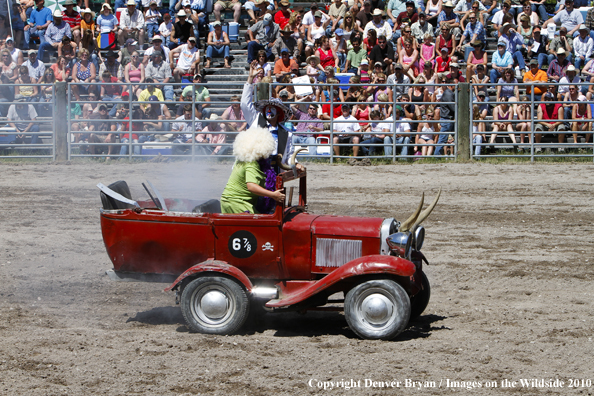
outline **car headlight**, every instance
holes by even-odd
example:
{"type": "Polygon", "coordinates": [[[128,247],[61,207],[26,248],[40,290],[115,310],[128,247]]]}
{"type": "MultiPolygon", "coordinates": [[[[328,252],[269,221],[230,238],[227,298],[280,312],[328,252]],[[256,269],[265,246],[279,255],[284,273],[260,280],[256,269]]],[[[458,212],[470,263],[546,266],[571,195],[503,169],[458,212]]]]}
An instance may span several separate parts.
{"type": "Polygon", "coordinates": [[[386,241],[391,251],[395,253],[398,256],[403,258],[410,259],[412,250],[412,241],[413,237],[410,232],[398,232],[387,237],[386,241]]]}
{"type": "Polygon", "coordinates": [[[425,234],[425,230],[423,226],[417,226],[414,232],[415,240],[415,250],[420,251],[423,245],[424,241],[425,234]]]}

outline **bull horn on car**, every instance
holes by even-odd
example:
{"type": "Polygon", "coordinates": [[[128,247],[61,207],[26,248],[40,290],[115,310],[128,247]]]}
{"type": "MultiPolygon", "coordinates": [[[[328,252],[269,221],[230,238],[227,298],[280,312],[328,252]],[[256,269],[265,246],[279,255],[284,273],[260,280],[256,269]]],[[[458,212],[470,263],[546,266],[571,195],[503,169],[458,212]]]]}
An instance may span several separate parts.
{"type": "Polygon", "coordinates": [[[284,170],[291,170],[291,167],[287,165],[283,164],[282,159],[283,158],[282,154],[278,154],[277,157],[279,167],[284,170]]]}
{"type": "Polygon", "coordinates": [[[304,151],[308,151],[308,150],[302,147],[294,152],[292,156],[290,161],[290,165],[294,175],[294,177],[298,177],[298,172],[296,166],[296,157],[299,152],[304,151]]]}
{"type": "Polygon", "coordinates": [[[399,229],[399,232],[405,232],[410,230],[412,225],[414,224],[418,217],[422,209],[424,202],[424,194],[423,192],[422,197],[420,203],[416,211],[407,220],[402,223],[399,229]]]}
{"type": "Polygon", "coordinates": [[[438,193],[434,200],[430,205],[430,206],[423,211],[418,217],[413,227],[413,228],[419,225],[429,216],[436,205],[440,197],[441,192],[441,188],[440,188],[438,193]]]}

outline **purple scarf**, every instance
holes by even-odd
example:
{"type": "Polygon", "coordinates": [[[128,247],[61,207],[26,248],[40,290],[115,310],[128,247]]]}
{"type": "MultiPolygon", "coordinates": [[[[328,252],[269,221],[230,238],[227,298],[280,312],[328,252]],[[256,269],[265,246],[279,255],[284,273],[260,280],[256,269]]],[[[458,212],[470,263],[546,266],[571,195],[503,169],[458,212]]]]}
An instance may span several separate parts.
{"type": "MultiPolygon", "coordinates": [[[[277,174],[271,166],[271,159],[270,157],[266,159],[259,159],[258,162],[260,168],[266,177],[265,184],[265,188],[270,191],[276,191],[276,178],[277,174]]],[[[272,198],[268,197],[262,197],[262,196],[258,198],[256,206],[256,210],[260,213],[265,214],[273,213],[276,202],[272,198]]]]}

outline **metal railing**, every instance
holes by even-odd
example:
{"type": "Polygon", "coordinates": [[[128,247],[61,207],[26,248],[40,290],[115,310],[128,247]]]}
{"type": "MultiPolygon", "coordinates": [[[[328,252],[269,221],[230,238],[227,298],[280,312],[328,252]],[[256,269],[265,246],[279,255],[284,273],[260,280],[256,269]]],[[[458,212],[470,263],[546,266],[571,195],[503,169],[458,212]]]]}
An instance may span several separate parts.
{"type": "Polygon", "coordinates": [[[50,159],[55,160],[55,146],[56,142],[54,134],[55,128],[54,119],[56,98],[54,84],[2,84],[4,88],[10,91],[15,100],[10,100],[5,97],[0,102],[0,112],[2,116],[6,115],[6,119],[2,118],[0,129],[0,157],[13,158],[27,158],[50,159]],[[14,97],[15,87],[36,86],[40,91],[37,95],[28,97],[21,95],[14,97]],[[42,127],[48,125],[50,130],[42,130],[42,127]]]}
{"type": "MultiPolygon", "coordinates": [[[[401,95],[408,94],[409,85],[371,84],[348,84],[349,87],[367,87],[388,88],[398,88],[392,90],[391,101],[386,102],[368,101],[369,100],[343,102],[337,99],[336,94],[340,95],[339,89],[345,84],[329,84],[320,83],[316,84],[290,84],[294,87],[312,87],[312,95],[316,95],[314,88],[318,86],[328,87],[329,89],[321,89],[328,92],[327,100],[301,100],[297,102],[286,102],[290,105],[298,104],[308,106],[312,104],[316,105],[329,106],[329,114],[323,110],[324,119],[312,120],[291,120],[290,124],[311,123],[317,123],[321,122],[329,124],[329,128],[317,134],[327,136],[329,142],[325,144],[317,141],[305,145],[316,149],[329,147],[329,160],[331,164],[336,159],[352,158],[352,156],[340,155],[341,147],[351,148],[355,152],[359,148],[366,147],[374,149],[384,148],[384,155],[366,155],[367,158],[397,160],[419,158],[412,149],[416,146],[416,137],[427,133],[417,129],[398,134],[405,136],[402,141],[407,143],[397,143],[401,139],[396,137],[397,126],[404,123],[410,126],[418,124],[426,124],[437,125],[433,134],[437,137],[434,143],[425,143],[421,145],[437,148],[451,147],[453,153],[444,157],[454,158],[457,154],[457,146],[458,126],[454,119],[435,119],[417,120],[406,117],[395,118],[395,106],[432,106],[451,105],[455,107],[458,101],[458,91],[453,84],[423,84],[427,86],[438,87],[444,89],[452,89],[454,96],[454,102],[417,102],[400,100],[401,95]],[[388,106],[392,108],[389,122],[383,119],[377,120],[347,120],[335,118],[335,107],[342,106],[346,103],[350,106],[368,105],[388,106]],[[336,128],[337,124],[342,125],[355,124],[370,125],[375,123],[392,124],[387,133],[378,134],[381,135],[388,135],[391,141],[384,140],[384,143],[370,143],[362,144],[362,135],[378,135],[377,133],[353,132],[345,132],[336,128]],[[340,137],[359,137],[359,142],[340,143],[340,137]],[[452,130],[442,134],[439,125],[452,124],[452,130]],[[455,140],[448,143],[447,138],[450,132],[455,140]],[[405,93],[401,94],[397,92],[404,89],[405,93]],[[386,150],[386,146],[390,146],[391,150],[386,150]],[[408,152],[403,156],[402,151],[408,152]],[[339,154],[334,154],[337,150],[339,154]],[[396,153],[400,151],[400,156],[396,153]]],[[[275,87],[282,87],[288,85],[281,83],[272,83],[269,93],[270,98],[275,87]]],[[[320,157],[309,150],[309,154],[302,154],[303,157],[320,157]]],[[[424,157],[436,157],[443,158],[445,155],[432,154],[424,157]]]]}
{"type": "MultiPolygon", "coordinates": [[[[489,84],[490,87],[507,86],[513,85],[522,88],[526,88],[529,92],[514,101],[490,101],[486,102],[478,101],[475,96],[471,94],[470,111],[470,119],[469,138],[471,143],[470,148],[470,157],[474,159],[493,157],[514,157],[525,158],[529,157],[532,163],[536,158],[549,157],[590,157],[594,160],[594,139],[592,139],[592,123],[594,119],[588,117],[576,119],[566,117],[564,105],[569,105],[572,110],[574,105],[586,104],[586,115],[589,107],[594,114],[594,101],[563,101],[558,99],[556,91],[561,87],[578,86],[578,97],[582,95],[580,87],[590,87],[591,83],[566,83],[531,82],[516,84],[489,84]],[[563,114],[562,118],[555,122],[560,125],[552,130],[545,130],[545,125],[548,120],[538,118],[538,108],[547,103],[560,104],[563,114]],[[504,103],[508,105],[508,117],[504,120],[499,120],[494,117],[474,119],[473,105],[484,107],[498,106],[504,103]],[[473,138],[479,133],[474,130],[474,126],[485,125],[484,132],[479,134],[491,135],[490,142],[475,142],[473,138]],[[512,131],[487,131],[487,125],[497,126],[498,121],[511,127],[512,131]],[[573,143],[566,142],[567,135],[583,135],[587,135],[585,143],[573,141],[573,143]],[[487,154],[481,153],[484,148],[499,149],[498,152],[487,154]],[[528,137],[528,143],[517,141],[517,135],[524,135],[528,137]],[[553,100],[544,100],[543,96],[549,92],[556,96],[553,100]],[[573,130],[579,123],[586,123],[586,130],[573,130]],[[491,139],[496,135],[505,135],[503,143],[491,139]],[[517,107],[521,107],[523,112],[528,112],[521,120],[517,112],[517,107]],[[535,87],[547,88],[540,94],[535,94],[535,87]],[[555,136],[559,137],[556,142],[546,141],[555,136]],[[527,130],[519,130],[521,125],[527,130]],[[541,140],[544,135],[545,141],[541,140]]],[[[470,84],[473,91],[476,84],[470,84]]]]}
{"type": "MultiPolygon", "coordinates": [[[[588,83],[565,84],[539,82],[517,84],[520,89],[530,88],[523,101],[514,103],[526,107],[526,119],[513,119],[513,113],[504,123],[514,126],[523,124],[523,132],[512,126],[512,132],[496,131],[496,141],[473,142],[473,126],[484,125],[484,134],[490,137],[494,134],[488,127],[494,125],[491,118],[476,119],[473,114],[473,105],[492,107],[503,102],[478,102],[473,93],[475,84],[453,84],[454,102],[418,102],[399,99],[398,92],[408,93],[409,85],[373,84],[380,89],[392,88],[392,97],[386,102],[360,100],[347,102],[353,106],[366,105],[395,110],[395,106],[454,106],[456,117],[444,121],[438,118],[424,120],[391,119],[387,123],[383,120],[336,120],[333,116],[335,108],[344,104],[340,99],[340,87],[368,87],[372,84],[301,84],[292,88],[314,87],[320,85],[328,94],[317,99],[310,97],[287,105],[321,105],[330,110],[322,115],[323,120],[290,120],[291,126],[298,126],[303,123],[322,122],[324,129],[311,134],[320,136],[324,139],[296,144],[309,148],[308,153],[299,156],[326,159],[331,163],[338,159],[352,158],[348,152],[340,154],[340,150],[369,150],[369,158],[392,160],[421,158],[413,152],[418,135],[427,134],[414,124],[436,125],[433,134],[438,138],[432,143],[423,142],[422,147],[451,147],[452,153],[446,156],[433,154],[427,157],[477,159],[493,157],[513,157],[535,159],[554,155],[560,157],[594,157],[594,142],[584,143],[549,142],[559,131],[538,131],[537,107],[545,102],[533,93],[535,86],[592,86],[588,83]],[[350,123],[357,123],[363,126],[376,123],[391,124],[386,133],[352,131],[348,133],[340,127],[350,123]],[[394,134],[404,122],[413,128],[403,133],[409,140],[396,140],[394,134]],[[363,139],[364,135],[385,135],[391,139],[383,141],[363,139]],[[439,124],[449,124],[451,132],[441,133],[439,124]],[[485,148],[493,145],[497,152],[489,154],[484,152],[485,148]],[[528,137],[528,142],[515,139],[521,132],[528,137]],[[567,150],[560,153],[550,153],[547,148],[567,150]],[[354,143],[345,138],[356,136],[360,139],[354,143]],[[444,143],[450,133],[455,140],[444,143]],[[516,142],[506,140],[511,132],[516,142]],[[544,140],[537,142],[538,135],[542,135],[544,140]],[[515,152],[518,147],[524,149],[522,153],[515,152]],[[470,117],[464,119],[467,108],[470,117]],[[469,141],[468,148],[460,145],[469,141]],[[402,151],[405,147],[408,151],[405,156],[402,151]],[[343,141],[337,138],[345,134],[343,141]]],[[[7,136],[22,135],[9,125],[0,130],[0,156],[15,158],[56,158],[57,147],[65,147],[66,159],[82,157],[148,159],[160,154],[167,157],[195,159],[213,156],[218,146],[223,152],[217,158],[233,158],[232,141],[238,132],[230,125],[244,124],[245,120],[213,120],[203,116],[198,118],[199,105],[209,105],[205,112],[219,114],[233,103],[219,94],[220,100],[198,101],[195,89],[190,89],[191,95],[187,101],[159,101],[159,106],[173,107],[182,103],[190,105],[191,113],[186,121],[168,117],[146,118],[140,110],[156,102],[114,99],[89,101],[84,94],[76,101],[72,86],[100,89],[104,83],[57,83],[51,88],[51,102],[29,102],[36,108],[47,105],[51,108],[52,120],[34,120],[33,124],[51,124],[51,131],[27,132],[23,143],[6,142],[7,136]],[[101,118],[88,112],[102,105],[118,115],[118,105],[128,117],[101,118]],[[224,135],[224,141],[211,142],[203,140],[206,136],[200,129],[211,124],[223,124],[212,135],[224,135]],[[85,109],[86,117],[75,117],[70,109],[77,106],[85,109]],[[28,144],[33,136],[41,136],[43,144],[28,144]],[[56,115],[56,109],[61,102],[68,111],[56,115]],[[141,123],[151,123],[151,128],[141,128],[141,123]],[[64,133],[63,145],[57,138],[64,133]],[[65,88],[63,92],[55,87],[59,85],[65,88]],[[139,139],[130,139],[135,133],[139,139]]],[[[588,118],[568,119],[562,121],[570,125],[563,133],[591,136],[593,120],[588,118]],[[571,131],[578,123],[587,123],[587,131],[571,131]]],[[[244,83],[217,82],[202,84],[209,88],[237,91],[240,98],[244,83]]],[[[135,89],[165,85],[158,83],[106,83],[120,86],[129,92],[135,89]]],[[[293,84],[271,83],[268,88],[269,98],[275,88],[293,84]]],[[[430,87],[446,89],[444,84],[423,84],[430,87]]],[[[16,102],[0,102],[0,107],[21,104],[16,102]]],[[[192,83],[173,83],[173,88],[189,85],[195,87],[192,83]]],[[[576,105],[585,102],[571,101],[562,104],[576,105]]],[[[490,89],[507,84],[489,84],[490,89]]],[[[588,101],[586,106],[592,106],[594,101],[588,101]]]]}
{"type": "MultiPolygon", "coordinates": [[[[117,117],[103,118],[72,118],[72,111],[67,111],[68,139],[68,158],[85,157],[128,158],[152,158],[156,156],[190,158],[192,161],[200,157],[210,157],[215,151],[218,158],[232,158],[231,149],[232,144],[227,142],[228,137],[234,137],[238,132],[228,128],[218,131],[206,132],[215,135],[225,134],[225,141],[211,144],[198,142],[197,137],[201,137],[203,127],[218,124],[226,125],[235,124],[244,120],[202,119],[197,117],[197,105],[207,105],[214,109],[220,110],[219,105],[230,106],[232,102],[196,101],[196,89],[191,89],[191,101],[131,101],[131,94],[125,99],[91,101],[82,99],[78,101],[73,98],[72,86],[98,87],[106,83],[70,83],[67,92],[68,110],[77,105],[88,105],[92,108],[107,107],[107,113],[116,113],[117,117]],[[184,104],[190,105],[191,113],[188,119],[177,119],[180,117],[160,118],[147,118],[144,109],[157,102],[159,106],[159,113],[163,114],[162,105],[168,106],[184,104]],[[154,123],[161,124],[161,129],[144,129],[144,123],[154,123]],[[98,131],[93,128],[98,125],[109,130],[98,131]]],[[[106,85],[122,86],[124,92],[130,93],[136,88],[141,89],[152,86],[158,89],[164,85],[163,83],[110,83],[106,85]]],[[[196,87],[202,85],[208,88],[208,84],[174,83],[169,85],[175,88],[186,86],[196,87]]],[[[238,84],[228,84],[229,88],[238,84]]],[[[160,93],[154,90],[155,97],[160,93]]]]}

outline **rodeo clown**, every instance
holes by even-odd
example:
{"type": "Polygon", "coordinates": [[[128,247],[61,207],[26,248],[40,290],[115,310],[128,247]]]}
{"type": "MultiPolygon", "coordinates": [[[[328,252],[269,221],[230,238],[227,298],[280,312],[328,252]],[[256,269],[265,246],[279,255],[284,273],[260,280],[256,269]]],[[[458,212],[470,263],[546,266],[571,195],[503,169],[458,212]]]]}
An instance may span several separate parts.
{"type": "MultiPolygon", "coordinates": [[[[280,100],[275,98],[258,100],[254,106],[253,99],[253,80],[257,73],[257,61],[253,61],[250,66],[250,70],[247,82],[244,86],[241,102],[241,107],[245,120],[249,127],[257,126],[268,129],[274,138],[277,146],[271,156],[271,165],[276,172],[279,173],[279,166],[276,155],[282,155],[282,164],[287,165],[290,158],[295,150],[292,141],[292,133],[283,124],[290,119],[292,115],[291,109],[280,100]]],[[[304,167],[300,164],[296,164],[299,171],[304,170],[304,167]]]]}
{"type": "Polygon", "coordinates": [[[236,160],[231,174],[221,197],[221,207],[222,213],[268,213],[274,206],[274,201],[284,202],[285,196],[281,190],[274,191],[276,174],[270,165],[270,158],[277,148],[277,142],[268,129],[255,126],[238,134],[233,144],[233,148],[236,160]],[[272,190],[268,187],[272,181],[272,190]]]}

